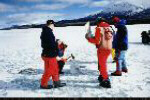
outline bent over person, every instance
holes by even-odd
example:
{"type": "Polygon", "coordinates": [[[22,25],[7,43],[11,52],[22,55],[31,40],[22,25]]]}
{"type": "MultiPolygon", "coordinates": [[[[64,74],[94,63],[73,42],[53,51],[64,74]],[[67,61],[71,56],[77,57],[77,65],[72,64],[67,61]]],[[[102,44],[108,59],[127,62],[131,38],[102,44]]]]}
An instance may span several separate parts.
{"type": "Polygon", "coordinates": [[[55,38],[54,33],[53,35],[54,21],[52,20],[48,20],[46,24],[47,25],[42,28],[41,38],[40,36],[41,40],[42,53],[41,55],[44,62],[44,71],[41,81],[41,86],[39,86],[43,89],[49,89],[53,87],[55,88],[60,87],[62,87],[66,85],[65,83],[60,83],[59,76],[59,70],[56,58],[58,55],[58,48],[55,38]],[[48,80],[49,82],[50,77],[52,77],[53,85],[52,87],[52,85],[48,85],[48,80]]]}
{"type": "Polygon", "coordinates": [[[110,26],[104,18],[98,18],[96,22],[97,22],[97,25],[95,35],[94,37],[89,37],[86,35],[87,40],[91,43],[95,44],[97,48],[97,52],[99,67],[100,74],[99,77],[100,86],[107,88],[111,88],[111,86],[107,71],[107,67],[106,62],[108,58],[109,54],[110,55],[112,47],[112,36],[113,38],[112,32],[112,28],[111,30],[110,26]]]}

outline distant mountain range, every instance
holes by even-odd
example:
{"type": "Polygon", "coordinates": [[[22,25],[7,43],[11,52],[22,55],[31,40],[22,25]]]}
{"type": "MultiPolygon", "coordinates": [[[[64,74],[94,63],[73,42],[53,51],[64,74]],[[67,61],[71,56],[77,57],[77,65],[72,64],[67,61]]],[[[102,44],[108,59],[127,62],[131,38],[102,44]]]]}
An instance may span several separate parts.
{"type": "Polygon", "coordinates": [[[125,3],[116,4],[112,4],[108,6],[110,7],[107,7],[102,11],[98,13],[92,15],[86,16],[87,17],[71,20],[63,20],[58,22],[59,24],[72,25],[78,25],[85,24],[85,22],[90,21],[92,22],[92,25],[95,25],[95,21],[98,17],[102,17],[106,18],[111,24],[111,20],[113,16],[118,16],[120,18],[126,19],[129,25],[130,24],[147,24],[149,23],[150,25],[150,8],[144,9],[143,7],[139,7],[131,4],[127,2],[123,2],[125,3]]]}
{"type": "MultiPolygon", "coordinates": [[[[144,9],[146,8],[142,7],[136,6],[127,2],[122,2],[124,3],[113,4],[113,2],[110,6],[109,4],[109,7],[105,7],[101,12],[87,16],[82,18],[70,20],[63,20],[56,22],[56,27],[73,26],[78,26],[83,25],[88,21],[92,22],[91,23],[91,25],[95,25],[95,21],[98,17],[102,17],[106,18],[111,24],[111,20],[113,16],[117,16],[119,17],[127,20],[127,24],[150,24],[150,8],[144,9]]],[[[35,28],[40,28],[45,25],[43,24],[34,24],[30,25],[23,25],[21,26],[17,25],[7,28],[3,28],[6,29],[18,29],[35,28]]]]}

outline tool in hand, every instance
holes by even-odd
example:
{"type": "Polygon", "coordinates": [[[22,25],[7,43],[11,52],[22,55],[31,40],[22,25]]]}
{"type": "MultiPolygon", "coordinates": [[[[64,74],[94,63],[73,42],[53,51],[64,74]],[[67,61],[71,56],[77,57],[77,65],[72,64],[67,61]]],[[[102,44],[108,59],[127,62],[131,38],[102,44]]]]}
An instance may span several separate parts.
{"type": "Polygon", "coordinates": [[[68,61],[70,58],[75,59],[75,57],[72,53],[67,59],[68,61]]]}

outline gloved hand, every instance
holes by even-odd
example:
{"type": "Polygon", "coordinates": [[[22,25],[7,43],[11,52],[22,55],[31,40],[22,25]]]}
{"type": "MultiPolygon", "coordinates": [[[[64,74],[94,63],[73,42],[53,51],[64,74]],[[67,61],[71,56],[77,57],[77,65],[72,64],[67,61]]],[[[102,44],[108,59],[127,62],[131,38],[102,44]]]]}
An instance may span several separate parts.
{"type": "Polygon", "coordinates": [[[62,58],[61,61],[66,62],[67,62],[67,58],[62,58]]]}
{"type": "Polygon", "coordinates": [[[85,36],[86,40],[87,39],[89,38],[89,34],[86,33],[85,36]]]}
{"type": "Polygon", "coordinates": [[[94,35],[89,33],[86,33],[85,36],[86,39],[93,38],[94,38],[94,35]]]}

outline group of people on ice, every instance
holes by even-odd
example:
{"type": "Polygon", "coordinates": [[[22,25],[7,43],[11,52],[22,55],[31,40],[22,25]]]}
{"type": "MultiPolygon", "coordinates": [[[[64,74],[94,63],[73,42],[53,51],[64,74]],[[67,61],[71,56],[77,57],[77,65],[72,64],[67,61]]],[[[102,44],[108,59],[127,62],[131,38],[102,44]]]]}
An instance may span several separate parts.
{"type": "MultiPolygon", "coordinates": [[[[109,78],[109,76],[107,70],[107,60],[112,51],[114,55],[114,60],[116,63],[116,71],[110,74],[113,76],[121,76],[123,71],[124,72],[127,73],[128,71],[125,58],[128,47],[128,32],[126,26],[126,20],[118,18],[119,17],[113,17],[112,21],[117,29],[117,31],[115,32],[110,25],[108,21],[104,18],[100,18],[102,17],[98,18],[97,17],[96,24],[95,34],[94,36],[86,34],[85,37],[87,40],[89,42],[95,45],[97,49],[98,67],[99,71],[99,75],[98,79],[100,84],[100,86],[107,88],[111,88],[111,84],[109,78]]],[[[59,77],[61,73],[62,75],[62,69],[65,63],[66,61],[67,63],[67,58],[62,57],[64,54],[65,50],[67,47],[68,46],[61,41],[62,40],[55,39],[55,37],[53,33],[54,23],[54,21],[52,20],[48,20],[45,27],[44,25],[43,29],[42,27],[41,40],[42,53],[41,55],[44,62],[44,72],[42,76],[41,82],[41,86],[39,86],[43,89],[48,89],[66,86],[66,83],[62,83],[59,77]],[[53,85],[48,85],[48,80],[49,82],[50,77],[52,77],[53,85]]]]}
{"type": "Polygon", "coordinates": [[[97,49],[98,64],[99,70],[99,74],[100,72],[98,79],[100,83],[100,86],[108,88],[112,87],[111,86],[111,85],[107,71],[107,60],[112,51],[114,54],[114,49],[115,51],[115,55],[114,59],[116,63],[116,71],[110,74],[113,76],[121,76],[123,71],[127,73],[128,71],[127,69],[125,57],[127,49],[128,49],[128,33],[127,29],[125,25],[126,24],[126,20],[122,20],[117,17],[114,17],[112,21],[113,21],[114,25],[117,29],[116,35],[115,33],[111,26],[109,25],[108,21],[103,18],[98,18],[96,21],[97,26],[95,30],[96,30],[94,38],[92,35],[91,38],[88,34],[85,36],[87,40],[95,45],[96,45],[97,49]]]}

